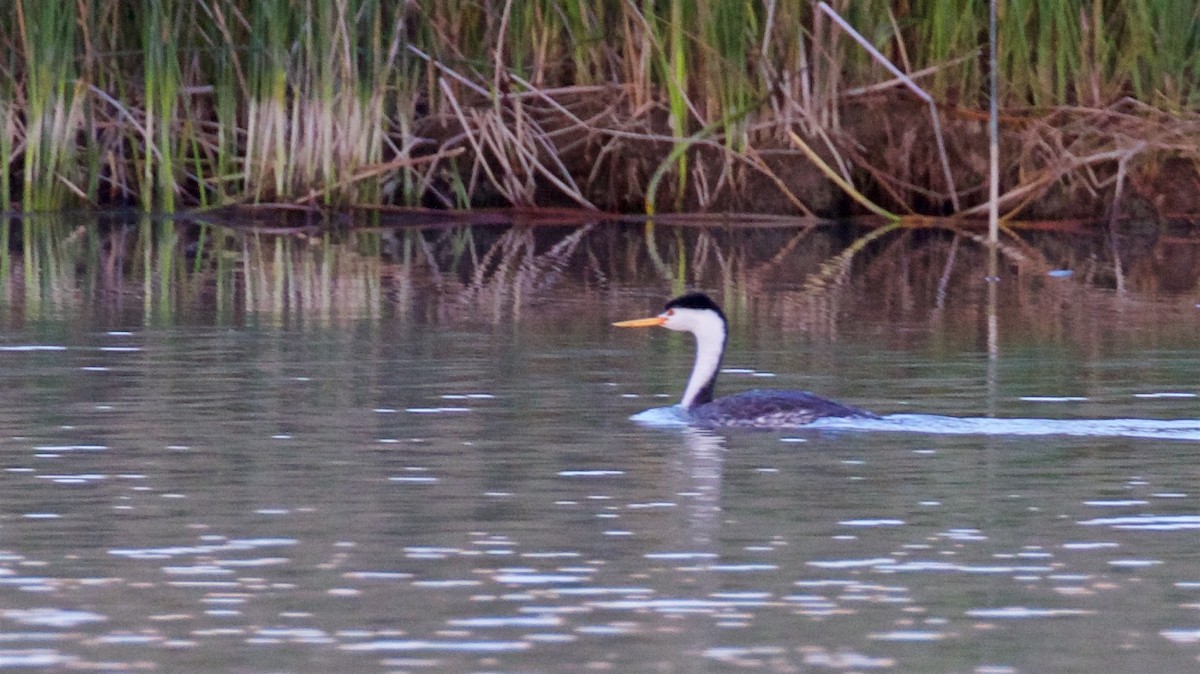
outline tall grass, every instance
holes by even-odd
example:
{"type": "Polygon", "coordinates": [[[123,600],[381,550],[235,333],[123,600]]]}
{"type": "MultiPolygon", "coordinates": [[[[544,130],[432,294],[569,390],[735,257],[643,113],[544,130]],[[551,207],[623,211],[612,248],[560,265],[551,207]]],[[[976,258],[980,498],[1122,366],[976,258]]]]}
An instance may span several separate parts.
{"type": "Polygon", "coordinates": [[[162,0],[148,3],[143,15],[142,44],[144,56],[145,136],[142,141],[143,155],[143,183],[140,191],[143,210],[153,210],[156,203],[164,211],[173,212],[176,187],[176,156],[177,132],[171,127],[177,123],[176,114],[181,85],[180,56],[174,37],[174,27],[183,23],[181,10],[187,4],[178,0],[162,0]]]}
{"type": "MultiPolygon", "coordinates": [[[[149,212],[250,202],[299,202],[328,205],[575,202],[619,207],[640,202],[646,179],[669,157],[667,188],[675,207],[706,208],[724,194],[753,195],[755,175],[786,189],[787,162],[807,165],[803,155],[787,152],[789,132],[798,133],[846,180],[876,175],[885,194],[890,166],[855,153],[852,135],[865,129],[846,122],[846,106],[885,89],[892,76],[806,0],[419,0],[403,3],[380,0],[11,0],[13,11],[0,14],[0,185],[7,186],[0,206],[39,210],[85,205],[134,204],[149,212]]],[[[999,45],[1004,107],[1012,111],[1109,107],[1126,96],[1175,115],[1195,116],[1200,105],[1200,7],[1192,0],[1011,0],[1003,5],[999,45]]],[[[946,107],[981,108],[987,71],[980,55],[987,27],[985,4],[938,0],[893,3],[834,0],[833,9],[946,107]]],[[[932,179],[913,188],[945,201],[944,187],[932,179]]]]}
{"type": "Polygon", "coordinates": [[[74,159],[77,149],[75,137],[81,123],[82,88],[77,69],[77,26],[73,9],[69,3],[47,3],[36,0],[17,0],[14,5],[15,36],[25,68],[22,80],[4,87],[18,93],[14,101],[21,111],[9,110],[9,118],[17,114],[25,118],[20,140],[23,158],[22,175],[23,190],[21,200],[26,209],[38,210],[56,207],[67,202],[69,191],[79,192],[74,182],[77,173],[74,159]]]}

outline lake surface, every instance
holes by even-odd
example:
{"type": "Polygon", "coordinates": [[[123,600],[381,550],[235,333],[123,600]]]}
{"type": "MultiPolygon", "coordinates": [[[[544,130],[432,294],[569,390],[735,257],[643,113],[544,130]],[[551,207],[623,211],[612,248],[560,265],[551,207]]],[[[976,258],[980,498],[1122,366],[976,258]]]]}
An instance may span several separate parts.
{"type": "Polygon", "coordinates": [[[1194,294],[1137,289],[1116,293],[1095,278],[1009,264],[997,285],[993,312],[976,251],[944,238],[876,246],[833,272],[820,267],[849,235],[813,233],[790,250],[791,230],[736,232],[610,224],[536,231],[434,229],[377,236],[377,251],[357,239],[317,250],[294,236],[208,231],[202,246],[224,242],[211,260],[186,254],[197,233],[161,225],[117,263],[56,260],[56,251],[90,237],[112,249],[111,232],[91,229],[10,261],[0,314],[0,669],[68,671],[271,672],[1079,672],[1189,672],[1200,668],[1200,435],[1200,318],[1194,294]],[[768,386],[808,389],[885,415],[883,424],[774,432],[718,432],[637,424],[629,416],[676,402],[691,365],[691,338],[669,332],[612,330],[611,321],[649,315],[685,284],[723,300],[733,326],[719,393],[768,386]],[[647,240],[669,247],[654,259],[647,240]]]}

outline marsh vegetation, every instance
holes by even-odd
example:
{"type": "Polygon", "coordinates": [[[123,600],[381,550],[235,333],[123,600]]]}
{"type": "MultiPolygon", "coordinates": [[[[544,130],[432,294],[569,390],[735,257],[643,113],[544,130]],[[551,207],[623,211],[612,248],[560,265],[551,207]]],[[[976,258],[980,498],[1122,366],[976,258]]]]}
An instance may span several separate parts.
{"type": "MultiPolygon", "coordinates": [[[[0,208],[34,211],[83,206],[134,206],[149,213],[254,203],[462,208],[483,205],[559,205],[613,211],[735,211],[838,216],[866,212],[866,201],[894,214],[978,216],[986,197],[984,140],[986,4],[922,0],[900,4],[782,0],[595,2],[580,0],[447,0],[394,3],[377,0],[178,0],[49,2],[16,0],[0,20],[0,158],[0,208]]],[[[1191,0],[1066,0],[1056,3],[1006,2],[1000,25],[1002,209],[1008,218],[1189,215],[1198,212],[1200,12],[1191,0]]]]}

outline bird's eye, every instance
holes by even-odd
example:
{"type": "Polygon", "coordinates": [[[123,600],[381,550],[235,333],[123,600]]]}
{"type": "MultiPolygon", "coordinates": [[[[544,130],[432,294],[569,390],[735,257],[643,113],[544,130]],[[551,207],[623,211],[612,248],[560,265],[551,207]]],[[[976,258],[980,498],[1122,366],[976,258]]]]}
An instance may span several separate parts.
{"type": "Polygon", "coordinates": [[[673,309],[669,309],[665,312],[666,316],[673,316],[675,312],[674,311],[673,309]]]}

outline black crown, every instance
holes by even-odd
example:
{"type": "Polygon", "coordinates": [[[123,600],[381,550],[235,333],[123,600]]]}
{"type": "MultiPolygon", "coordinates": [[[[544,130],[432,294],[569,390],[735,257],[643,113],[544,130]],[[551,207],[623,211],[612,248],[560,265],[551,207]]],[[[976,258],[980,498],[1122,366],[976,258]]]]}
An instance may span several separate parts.
{"type": "Polygon", "coordinates": [[[716,312],[724,321],[725,317],[721,309],[713,300],[703,293],[693,292],[675,298],[671,300],[665,305],[664,312],[671,309],[676,308],[703,310],[710,310],[716,312]]]}

